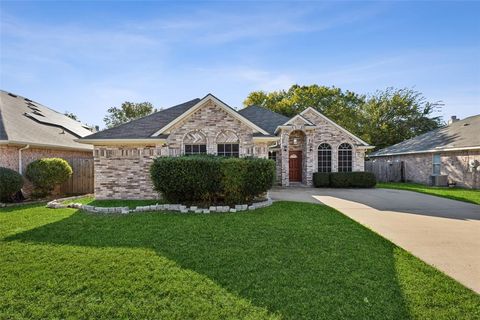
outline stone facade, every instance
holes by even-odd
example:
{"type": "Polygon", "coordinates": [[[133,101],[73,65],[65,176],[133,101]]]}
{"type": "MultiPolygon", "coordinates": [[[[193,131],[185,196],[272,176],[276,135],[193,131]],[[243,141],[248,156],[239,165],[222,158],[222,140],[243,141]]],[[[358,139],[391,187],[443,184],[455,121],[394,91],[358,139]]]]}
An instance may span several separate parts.
{"type": "Polygon", "coordinates": [[[150,179],[149,170],[154,158],[160,156],[177,156],[185,153],[185,145],[206,145],[206,153],[217,155],[217,144],[232,143],[239,144],[239,157],[251,156],[267,158],[270,151],[276,151],[277,183],[285,186],[289,186],[289,150],[299,150],[303,151],[302,176],[302,184],[311,185],[313,173],[317,171],[317,154],[318,146],[322,143],[329,143],[332,148],[332,171],[337,171],[337,151],[339,144],[348,143],[352,146],[352,171],[364,171],[364,149],[357,147],[359,142],[343,131],[314,112],[306,112],[305,116],[308,120],[299,119],[280,128],[276,136],[259,139],[254,137],[258,132],[244,121],[233,116],[213,100],[207,100],[196,109],[162,133],[166,138],[166,143],[129,145],[96,145],[94,150],[95,172],[95,196],[99,199],[118,198],[125,199],[158,198],[159,196],[154,190],[150,179]]]}
{"type": "MultiPolygon", "coordinates": [[[[465,150],[463,151],[457,151],[439,152],[440,156],[440,174],[448,176],[449,183],[453,183],[460,187],[471,188],[480,188],[480,169],[474,170],[471,169],[469,163],[473,160],[480,162],[480,150],[465,150]]],[[[430,177],[433,172],[433,153],[420,153],[418,154],[399,155],[379,157],[375,157],[373,161],[394,162],[398,162],[403,161],[405,169],[405,180],[409,182],[414,182],[424,184],[430,184],[430,177]]]]}
{"type": "Polygon", "coordinates": [[[162,150],[161,146],[149,145],[140,145],[138,146],[95,146],[94,153],[94,185],[96,199],[145,199],[143,198],[155,199],[159,197],[158,193],[153,190],[153,185],[150,176],[149,170],[154,158],[162,155],[162,150]]]}
{"type": "Polygon", "coordinates": [[[299,117],[293,120],[290,126],[282,126],[280,135],[281,155],[281,184],[284,186],[290,186],[289,175],[289,150],[301,150],[303,155],[302,174],[302,183],[309,186],[313,185],[313,173],[318,171],[318,148],[320,144],[327,143],[332,147],[332,172],[338,172],[338,147],[343,143],[349,143],[352,147],[352,171],[364,171],[364,163],[365,149],[357,147],[358,142],[354,140],[351,136],[324,119],[312,110],[308,110],[302,114],[304,118],[314,125],[311,125],[299,117]],[[294,139],[297,139],[297,144],[294,143],[294,139]]]}

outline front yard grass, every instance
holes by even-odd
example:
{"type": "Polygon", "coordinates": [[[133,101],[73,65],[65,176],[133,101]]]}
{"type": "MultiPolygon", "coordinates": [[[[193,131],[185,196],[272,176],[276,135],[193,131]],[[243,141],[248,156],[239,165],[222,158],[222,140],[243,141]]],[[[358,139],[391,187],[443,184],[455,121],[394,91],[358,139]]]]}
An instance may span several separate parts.
{"type": "Polygon", "coordinates": [[[134,319],[424,319],[472,319],[480,317],[480,297],[445,275],[335,210],[321,205],[290,202],[278,202],[270,207],[246,213],[198,215],[147,213],[127,215],[94,215],[71,209],[46,209],[41,204],[0,209],[0,319],[90,318],[99,319],[129,318],[134,319]]]}
{"type": "Polygon", "coordinates": [[[378,182],[376,186],[378,188],[397,189],[413,191],[437,196],[452,199],[476,204],[480,204],[480,190],[459,188],[455,187],[436,187],[428,186],[420,184],[412,183],[396,183],[394,182],[382,183],[378,182]]]}
{"type": "Polygon", "coordinates": [[[111,200],[97,200],[93,197],[84,197],[80,198],[69,200],[64,201],[65,204],[76,203],[101,207],[129,207],[131,210],[138,206],[145,206],[150,205],[161,204],[165,202],[161,199],[155,200],[121,200],[117,199],[111,200]]]}

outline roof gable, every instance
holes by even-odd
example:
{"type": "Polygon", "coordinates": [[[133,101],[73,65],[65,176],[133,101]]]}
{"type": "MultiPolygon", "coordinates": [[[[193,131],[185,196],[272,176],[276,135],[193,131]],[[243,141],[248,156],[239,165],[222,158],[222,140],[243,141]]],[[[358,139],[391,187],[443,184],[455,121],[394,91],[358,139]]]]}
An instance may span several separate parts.
{"type": "MultiPolygon", "coordinates": [[[[301,115],[308,119],[308,113],[311,112],[317,116],[321,118],[335,127],[349,136],[356,141],[365,146],[369,146],[369,144],[355,135],[350,132],[327,117],[315,109],[311,107],[308,107],[308,108],[301,112],[300,115],[301,115]]],[[[311,122],[315,124],[314,120],[311,122]]]]}
{"type": "Polygon", "coordinates": [[[186,110],[182,114],[175,118],[171,121],[152,134],[151,137],[156,137],[160,135],[165,132],[184,119],[192,114],[204,105],[208,101],[210,100],[229,114],[254,130],[268,136],[269,133],[260,127],[243,116],[225,103],[210,93],[200,100],[194,105],[186,110]]]}

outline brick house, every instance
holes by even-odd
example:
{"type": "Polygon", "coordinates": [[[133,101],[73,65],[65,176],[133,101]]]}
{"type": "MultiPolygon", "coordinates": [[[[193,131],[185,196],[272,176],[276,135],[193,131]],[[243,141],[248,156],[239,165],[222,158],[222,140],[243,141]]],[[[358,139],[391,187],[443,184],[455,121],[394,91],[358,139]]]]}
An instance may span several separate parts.
{"type": "Polygon", "coordinates": [[[433,184],[445,187],[448,183],[467,188],[480,188],[480,115],[476,115],[460,120],[453,116],[448,125],[394,145],[377,151],[368,156],[375,162],[386,163],[403,162],[405,180],[425,184],[433,184]]]}
{"type": "MultiPolygon", "coordinates": [[[[1,90],[0,95],[0,167],[6,167],[23,174],[28,164],[37,159],[48,157],[58,157],[66,159],[91,159],[93,155],[93,147],[88,145],[78,143],[74,140],[93,133],[89,129],[78,122],[41,104],[26,98],[1,90]]],[[[22,190],[26,196],[31,189],[31,185],[27,182],[22,190]]]]}
{"type": "Polygon", "coordinates": [[[285,187],[294,184],[312,185],[312,174],[317,171],[363,171],[365,151],[372,147],[312,108],[307,109],[292,119],[257,106],[251,106],[237,112],[212,94],[208,94],[202,99],[195,99],[113,128],[102,131],[77,140],[94,146],[95,177],[95,194],[98,199],[113,198],[132,199],[157,197],[150,180],[149,169],[154,158],[160,156],[173,156],[204,153],[225,156],[243,157],[250,156],[274,159],[277,165],[277,182],[285,187]]]}

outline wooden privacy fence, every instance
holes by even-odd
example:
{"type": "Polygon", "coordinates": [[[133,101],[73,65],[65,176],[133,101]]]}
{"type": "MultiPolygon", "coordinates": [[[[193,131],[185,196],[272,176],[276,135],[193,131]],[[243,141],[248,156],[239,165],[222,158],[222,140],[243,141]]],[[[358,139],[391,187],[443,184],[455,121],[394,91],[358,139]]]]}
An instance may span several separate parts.
{"type": "Polygon", "coordinates": [[[374,174],[378,182],[405,182],[405,167],[403,161],[396,162],[376,161],[365,161],[365,170],[374,174]]]}
{"type": "Polygon", "coordinates": [[[60,186],[60,192],[64,194],[80,194],[93,193],[94,189],[94,160],[92,159],[66,158],[65,160],[71,165],[73,172],[72,176],[65,183],[60,186]]]}

